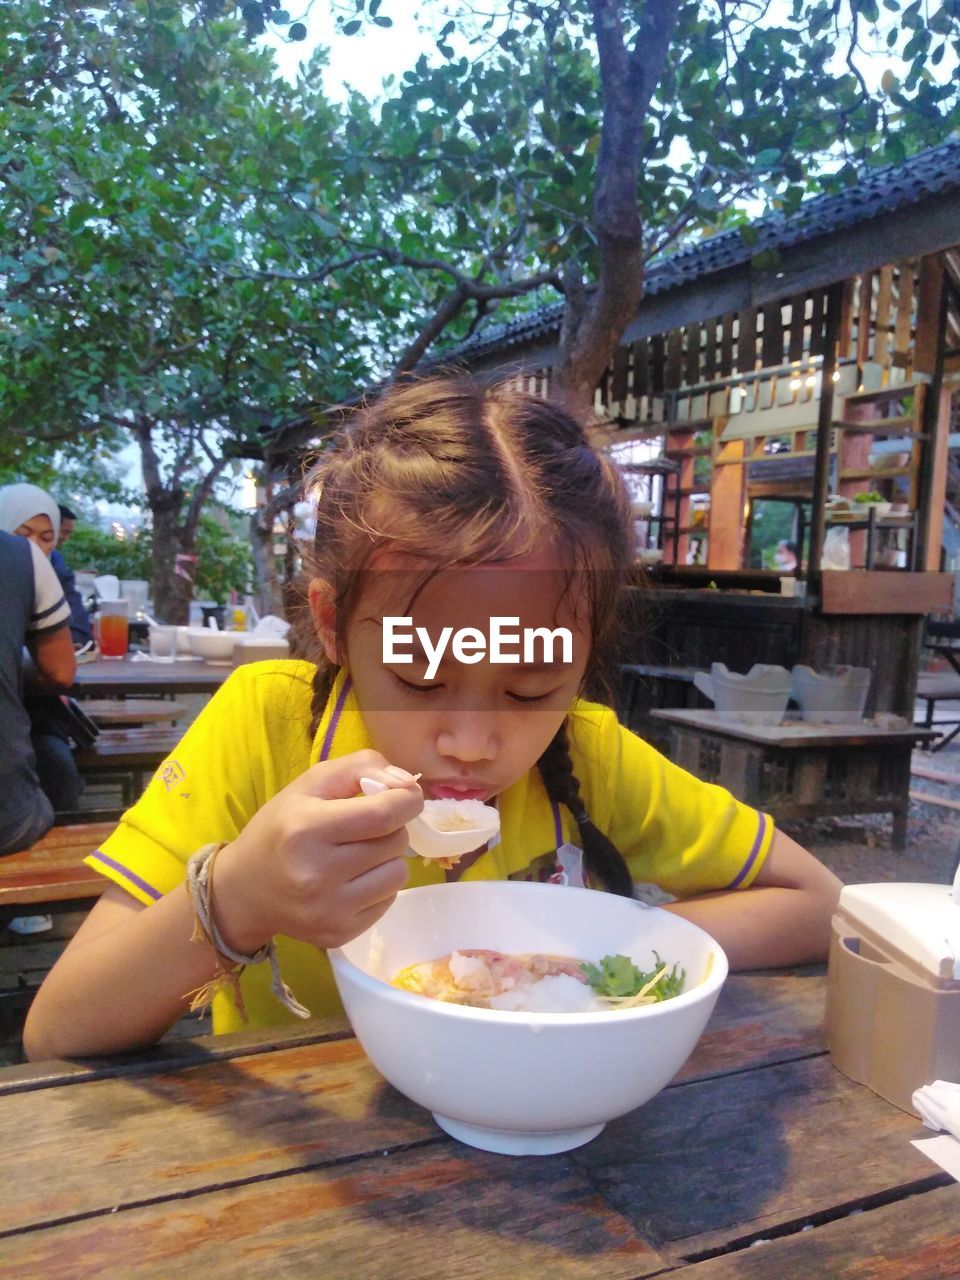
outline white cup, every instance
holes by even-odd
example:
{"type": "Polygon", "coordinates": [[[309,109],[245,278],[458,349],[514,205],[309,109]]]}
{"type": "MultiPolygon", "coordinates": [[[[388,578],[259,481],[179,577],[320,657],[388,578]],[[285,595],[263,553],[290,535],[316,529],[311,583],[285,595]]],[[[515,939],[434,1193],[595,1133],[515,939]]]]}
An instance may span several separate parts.
{"type": "Polygon", "coordinates": [[[165,663],[173,663],[176,657],[177,643],[177,627],[172,625],[150,625],[149,630],[149,637],[150,655],[153,661],[165,663]]]}

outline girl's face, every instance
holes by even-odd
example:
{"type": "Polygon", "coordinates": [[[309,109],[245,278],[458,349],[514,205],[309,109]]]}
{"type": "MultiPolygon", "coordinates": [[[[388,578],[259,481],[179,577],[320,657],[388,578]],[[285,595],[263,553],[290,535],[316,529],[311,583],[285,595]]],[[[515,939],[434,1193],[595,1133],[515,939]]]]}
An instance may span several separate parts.
{"type": "Polygon", "coordinates": [[[22,524],[15,530],[16,534],[27,538],[33,542],[49,557],[56,544],[56,540],[51,519],[45,514],[38,514],[22,524]]]}
{"type": "Polygon", "coordinates": [[[582,684],[590,652],[589,624],[582,582],[564,570],[552,551],[503,564],[452,568],[424,581],[424,569],[409,557],[384,553],[367,573],[340,652],[318,583],[311,592],[315,618],[329,659],[349,668],[361,711],[374,745],[390,762],[421,776],[425,796],[490,799],[522,777],[536,762],[560,726],[582,684]],[[549,654],[542,640],[533,639],[531,653],[523,654],[524,631],[535,628],[570,631],[570,653],[564,656],[559,639],[549,654]],[[490,653],[491,618],[505,618],[503,654],[521,661],[494,662],[490,653]],[[389,653],[387,617],[411,618],[411,622],[395,628],[397,639],[389,653]],[[448,646],[429,675],[429,650],[437,648],[447,628],[448,646]],[[469,627],[486,640],[482,653],[475,634],[463,638],[459,655],[454,650],[456,634],[469,627]],[[414,636],[416,627],[426,629],[426,641],[399,638],[414,636]]]}

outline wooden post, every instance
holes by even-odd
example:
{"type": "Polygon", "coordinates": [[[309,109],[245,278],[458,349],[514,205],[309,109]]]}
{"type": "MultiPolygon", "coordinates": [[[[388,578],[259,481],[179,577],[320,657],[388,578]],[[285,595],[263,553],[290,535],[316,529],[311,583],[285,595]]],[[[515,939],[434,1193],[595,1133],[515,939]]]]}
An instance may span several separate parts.
{"type": "Polygon", "coordinates": [[[931,382],[924,400],[921,428],[926,438],[922,453],[917,495],[918,538],[921,566],[930,572],[940,569],[943,515],[949,454],[948,449],[950,395],[943,395],[943,368],[949,293],[945,286],[943,265],[937,259],[923,258],[921,265],[919,300],[924,309],[918,309],[914,372],[931,373],[931,382]]]}
{"type": "MultiPolygon", "coordinates": [[[[713,467],[711,486],[707,564],[711,569],[735,570],[742,568],[745,488],[745,466],[734,463],[713,467]]],[[[745,441],[730,441],[723,446],[723,458],[745,457],[745,441]]],[[[721,429],[727,419],[720,419],[721,429]]]]}
{"type": "Polygon", "coordinates": [[[836,368],[836,354],[844,292],[844,281],[839,281],[830,286],[827,292],[820,396],[810,532],[810,549],[807,574],[811,578],[819,574],[825,533],[825,507],[829,488],[830,450],[832,431],[834,388],[833,375],[836,368]]]}
{"type": "Polygon", "coordinates": [[[943,525],[949,461],[949,436],[951,403],[952,395],[951,390],[940,385],[939,396],[928,395],[924,412],[930,414],[931,434],[927,447],[931,456],[929,493],[923,495],[920,521],[923,538],[920,563],[928,572],[941,570],[943,525]]]}

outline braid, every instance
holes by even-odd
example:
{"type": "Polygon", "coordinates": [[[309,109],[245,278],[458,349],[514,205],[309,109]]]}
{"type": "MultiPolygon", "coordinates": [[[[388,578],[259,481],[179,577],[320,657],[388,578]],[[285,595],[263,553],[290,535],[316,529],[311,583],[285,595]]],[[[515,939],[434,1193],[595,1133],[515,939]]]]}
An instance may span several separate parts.
{"type": "Polygon", "coordinates": [[[579,791],[579,783],[574,773],[565,723],[563,723],[537,763],[548,795],[551,800],[568,808],[578,825],[587,870],[598,878],[608,891],[627,897],[633,897],[634,889],[632,878],[621,854],[609,838],[594,825],[587,812],[579,791]]]}
{"type": "Polygon", "coordinates": [[[317,664],[312,683],[310,737],[311,743],[316,735],[322,715],[332,689],[337,668],[324,660],[317,664]]]}

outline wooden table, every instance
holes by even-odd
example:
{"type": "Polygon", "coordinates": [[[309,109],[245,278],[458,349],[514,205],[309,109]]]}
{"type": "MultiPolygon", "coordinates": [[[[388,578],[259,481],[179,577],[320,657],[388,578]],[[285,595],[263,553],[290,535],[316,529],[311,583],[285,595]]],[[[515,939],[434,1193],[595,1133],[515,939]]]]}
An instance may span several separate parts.
{"type": "Polygon", "coordinates": [[[234,669],[232,665],[217,665],[198,660],[186,659],[167,664],[133,660],[132,654],[120,659],[98,659],[78,666],[76,676],[70,692],[74,697],[114,697],[122,695],[214,693],[234,669]]]}
{"type": "Polygon", "coordinates": [[[44,1064],[0,1071],[0,1137],[5,1159],[0,1214],[4,1271],[19,1277],[135,1276],[139,1280],[202,1276],[416,1280],[533,1276],[561,1280],[631,1280],[668,1273],[680,1280],[822,1280],[914,1280],[956,1276],[960,1258],[960,1187],[909,1144],[930,1131],[832,1068],[820,1034],[825,978],[808,973],[732,977],[694,1055],[672,1087],[577,1151],[545,1158],[501,1158],[460,1145],[437,1130],[429,1115],[384,1084],[342,1022],[313,1022],[274,1036],[258,1033],[164,1045],[141,1057],[98,1065],[44,1064]]]}
{"type": "Polygon", "coordinates": [[[769,812],[775,819],[808,818],[878,812],[893,813],[892,845],[899,850],[905,846],[910,779],[910,760],[915,744],[936,739],[936,733],[917,727],[886,729],[867,721],[846,725],[824,725],[798,721],[774,725],[754,725],[721,719],[715,711],[683,710],[654,710],[651,716],[670,723],[670,759],[705,781],[719,783],[744,802],[769,812]]]}

